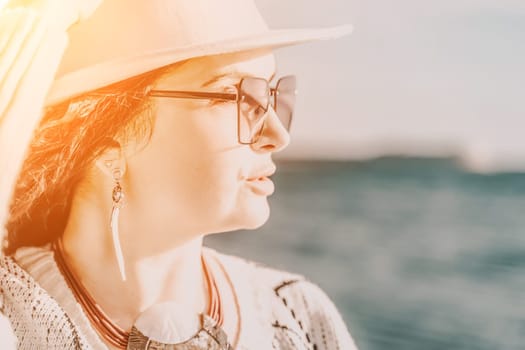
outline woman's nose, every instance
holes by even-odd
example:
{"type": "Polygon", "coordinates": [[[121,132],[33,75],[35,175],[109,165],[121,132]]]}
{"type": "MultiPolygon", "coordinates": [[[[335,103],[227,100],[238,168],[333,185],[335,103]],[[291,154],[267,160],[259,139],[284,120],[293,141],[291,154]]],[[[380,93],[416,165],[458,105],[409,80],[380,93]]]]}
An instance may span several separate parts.
{"type": "Polygon", "coordinates": [[[273,108],[270,106],[266,115],[260,136],[251,146],[255,151],[264,152],[278,152],[287,147],[290,142],[290,135],[280,120],[273,108]]]}

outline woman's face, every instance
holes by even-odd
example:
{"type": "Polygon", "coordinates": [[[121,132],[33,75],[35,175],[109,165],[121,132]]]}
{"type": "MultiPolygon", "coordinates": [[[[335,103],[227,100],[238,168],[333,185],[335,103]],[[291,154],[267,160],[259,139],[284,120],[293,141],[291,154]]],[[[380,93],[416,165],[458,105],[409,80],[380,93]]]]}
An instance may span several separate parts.
{"type": "MultiPolygon", "coordinates": [[[[237,135],[237,104],[233,101],[199,100],[154,97],[155,126],[151,139],[147,146],[127,155],[127,168],[123,184],[127,197],[127,210],[135,221],[147,220],[145,227],[156,225],[159,230],[174,228],[189,235],[221,232],[245,228],[249,229],[261,226],[269,216],[267,197],[273,192],[273,183],[269,181],[252,180],[271,175],[275,170],[271,154],[285,148],[289,142],[289,135],[271,108],[268,113],[263,133],[256,143],[249,145],[239,145],[237,135]]],[[[244,76],[260,77],[268,79],[275,73],[274,55],[230,54],[190,60],[160,80],[154,89],[227,92],[244,76]]]]}

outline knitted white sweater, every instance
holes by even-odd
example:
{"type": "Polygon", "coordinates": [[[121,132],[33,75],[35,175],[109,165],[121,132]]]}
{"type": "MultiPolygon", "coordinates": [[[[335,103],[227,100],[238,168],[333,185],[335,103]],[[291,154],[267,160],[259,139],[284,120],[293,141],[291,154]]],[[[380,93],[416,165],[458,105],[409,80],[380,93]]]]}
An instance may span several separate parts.
{"type": "MultiPolygon", "coordinates": [[[[277,270],[237,257],[219,253],[209,248],[205,248],[219,259],[232,280],[240,306],[241,320],[240,336],[236,350],[279,349],[354,350],[356,347],[340,315],[332,302],[318,286],[308,281],[302,276],[277,270]]],[[[107,350],[74,297],[58,269],[51,250],[45,248],[20,248],[14,257],[4,257],[0,262],[0,310],[9,321],[18,341],[18,349],[88,349],[107,350]]],[[[0,321],[0,344],[4,350],[6,324],[0,321]]]]}

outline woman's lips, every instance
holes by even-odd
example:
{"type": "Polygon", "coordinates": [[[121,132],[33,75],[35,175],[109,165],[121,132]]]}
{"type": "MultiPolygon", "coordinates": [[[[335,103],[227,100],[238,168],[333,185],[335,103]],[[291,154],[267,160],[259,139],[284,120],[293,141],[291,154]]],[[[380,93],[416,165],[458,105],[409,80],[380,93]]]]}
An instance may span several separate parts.
{"type": "Polygon", "coordinates": [[[250,187],[253,192],[259,195],[271,195],[274,191],[274,183],[268,177],[264,176],[256,179],[250,179],[245,182],[250,186],[250,187]]]}

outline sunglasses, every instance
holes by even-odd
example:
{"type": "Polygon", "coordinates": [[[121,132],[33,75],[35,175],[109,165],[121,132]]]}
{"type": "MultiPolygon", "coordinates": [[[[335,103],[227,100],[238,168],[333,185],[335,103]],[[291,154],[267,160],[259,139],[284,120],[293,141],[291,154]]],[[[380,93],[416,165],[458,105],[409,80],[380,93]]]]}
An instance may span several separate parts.
{"type": "Polygon", "coordinates": [[[258,141],[263,131],[268,109],[272,107],[285,129],[289,132],[296,100],[296,76],[290,75],[279,79],[274,87],[270,87],[269,82],[263,78],[251,77],[245,77],[235,86],[236,92],[228,93],[197,91],[159,90],[150,90],[149,96],[156,97],[200,99],[235,101],[237,105],[238,137],[238,142],[241,144],[249,145],[258,141]]]}

